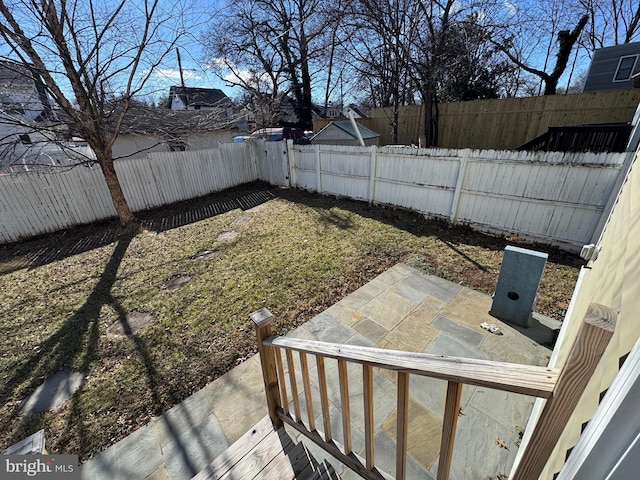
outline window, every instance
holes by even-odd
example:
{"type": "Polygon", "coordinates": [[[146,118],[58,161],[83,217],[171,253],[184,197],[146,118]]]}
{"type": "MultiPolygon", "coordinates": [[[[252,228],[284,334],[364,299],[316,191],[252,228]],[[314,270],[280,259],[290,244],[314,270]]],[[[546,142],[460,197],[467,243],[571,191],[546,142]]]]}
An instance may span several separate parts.
{"type": "Polygon", "coordinates": [[[21,143],[27,145],[32,144],[32,142],[29,135],[27,134],[20,134],[19,137],[21,143]]]}
{"type": "Polygon", "coordinates": [[[626,56],[620,58],[616,72],[614,78],[613,82],[622,81],[626,81],[630,79],[633,73],[636,62],[638,55],[632,55],[626,56]]]}
{"type": "Polygon", "coordinates": [[[168,142],[169,151],[173,152],[182,151],[186,151],[187,149],[187,143],[183,141],[179,140],[174,140],[168,142]]]}

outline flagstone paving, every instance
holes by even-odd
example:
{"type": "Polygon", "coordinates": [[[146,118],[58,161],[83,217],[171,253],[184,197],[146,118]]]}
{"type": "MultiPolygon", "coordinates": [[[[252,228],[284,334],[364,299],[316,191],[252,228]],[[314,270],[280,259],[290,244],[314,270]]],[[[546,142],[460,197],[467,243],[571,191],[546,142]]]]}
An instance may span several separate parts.
{"type": "MultiPolygon", "coordinates": [[[[543,343],[552,341],[555,324],[551,319],[543,319],[530,331],[514,328],[489,316],[491,297],[436,277],[425,275],[403,264],[398,264],[289,334],[292,337],[416,352],[540,365],[546,365],[551,352],[543,343]],[[493,334],[479,327],[482,322],[496,323],[502,335],[493,334]]],[[[171,480],[191,478],[268,413],[258,357],[254,356],[150,423],[87,462],[81,468],[81,479],[171,480]]],[[[520,431],[526,423],[535,399],[524,396],[494,391],[486,388],[464,386],[450,479],[485,478],[508,472],[517,452],[520,431]],[[509,449],[502,448],[496,439],[503,440],[509,449]]],[[[411,376],[410,385],[408,478],[436,478],[446,382],[434,379],[411,376]]],[[[376,464],[393,475],[395,469],[395,428],[396,404],[395,373],[374,368],[374,415],[376,464]]],[[[364,447],[364,425],[362,375],[358,365],[348,365],[354,451],[362,454],[364,447]]],[[[339,386],[336,361],[327,360],[326,366],[331,423],[334,439],[342,438],[339,386]]],[[[360,478],[311,442],[305,441],[306,445],[317,460],[328,459],[343,479],[360,478]]],[[[319,411],[319,390],[312,379],[311,390],[316,415],[319,411]]],[[[318,378],[313,358],[309,358],[310,378],[318,378]]],[[[306,418],[305,402],[301,400],[302,418],[306,418]]],[[[304,441],[294,431],[291,437],[304,441]]],[[[324,423],[317,417],[318,428],[324,423]]]]}

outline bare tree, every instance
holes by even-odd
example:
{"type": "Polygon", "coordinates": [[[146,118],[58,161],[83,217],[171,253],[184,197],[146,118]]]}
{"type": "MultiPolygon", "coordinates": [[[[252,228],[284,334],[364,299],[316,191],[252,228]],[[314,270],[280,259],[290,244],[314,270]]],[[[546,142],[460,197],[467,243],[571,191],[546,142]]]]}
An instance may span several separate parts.
{"type": "Polygon", "coordinates": [[[523,61],[511,52],[508,45],[502,44],[500,45],[505,53],[517,66],[530,73],[539,77],[545,83],[544,95],[552,95],[556,93],[559,80],[567,67],[571,53],[579,38],[589,20],[589,16],[585,14],[579,20],[572,30],[560,30],[557,34],[557,46],[556,61],[551,73],[532,67],[523,61]]]}
{"type": "Polygon", "coordinates": [[[419,16],[419,2],[412,0],[355,0],[351,5],[349,17],[346,21],[350,23],[352,32],[346,45],[351,59],[351,65],[362,84],[368,86],[372,105],[378,107],[390,107],[390,122],[392,134],[392,143],[398,143],[399,111],[401,106],[415,102],[415,91],[410,76],[410,57],[417,33],[421,27],[419,16]]]}
{"type": "Polygon", "coordinates": [[[580,4],[585,10],[590,18],[585,43],[591,52],[602,47],[627,43],[637,40],[640,35],[640,3],[636,0],[580,0],[580,4]]]}
{"type": "Polygon", "coordinates": [[[23,64],[35,82],[40,82],[79,135],[85,139],[93,151],[100,166],[121,224],[126,225],[134,222],[135,218],[126,201],[115,170],[112,149],[134,96],[141,93],[154,71],[172,49],[184,31],[180,24],[178,11],[162,12],[159,0],[141,0],[137,2],[100,0],[0,0],[0,34],[10,49],[12,57],[23,64]]]}
{"type": "Polygon", "coordinates": [[[217,15],[213,21],[210,34],[205,41],[212,64],[220,77],[230,84],[241,87],[259,99],[266,99],[262,103],[273,105],[273,109],[277,111],[284,96],[289,95],[293,97],[295,110],[299,123],[306,128],[312,128],[312,64],[317,55],[318,40],[326,34],[322,4],[320,0],[242,0],[229,3],[224,10],[225,14],[217,15]]]}

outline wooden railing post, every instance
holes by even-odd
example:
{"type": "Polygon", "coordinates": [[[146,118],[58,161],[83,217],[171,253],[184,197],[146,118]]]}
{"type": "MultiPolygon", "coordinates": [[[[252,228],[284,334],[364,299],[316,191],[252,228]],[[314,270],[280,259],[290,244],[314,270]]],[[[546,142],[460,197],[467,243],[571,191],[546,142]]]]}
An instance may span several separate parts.
{"type": "Polygon", "coordinates": [[[459,416],[462,388],[462,384],[457,382],[449,381],[448,383],[445,407],[438,469],[437,476],[437,480],[448,480],[452,461],[454,443],[458,417],[459,416]]]}
{"type": "Polygon", "coordinates": [[[546,402],[529,440],[520,462],[517,466],[511,480],[537,480],[542,472],[574,410],[594,372],[614,332],[617,315],[616,311],[608,307],[592,303],[589,307],[571,350],[551,396],[546,402]]]}
{"type": "Polygon", "coordinates": [[[249,315],[255,325],[257,341],[263,376],[265,391],[270,419],[275,428],[281,428],[284,424],[277,414],[277,409],[281,407],[281,402],[277,372],[275,355],[272,347],[267,346],[263,344],[263,340],[271,335],[272,331],[271,323],[273,315],[268,309],[263,308],[249,315]]]}

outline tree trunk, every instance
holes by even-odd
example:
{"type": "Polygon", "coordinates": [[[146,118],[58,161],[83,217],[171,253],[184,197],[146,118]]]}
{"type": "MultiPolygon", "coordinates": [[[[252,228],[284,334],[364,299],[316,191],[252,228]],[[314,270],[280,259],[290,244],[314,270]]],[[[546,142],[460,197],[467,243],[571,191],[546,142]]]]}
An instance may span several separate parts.
{"type": "Polygon", "coordinates": [[[113,159],[109,156],[98,155],[98,160],[109,190],[113,204],[119,218],[121,226],[128,226],[133,223],[136,219],[128,205],[123,192],[114,167],[113,159]]]}

